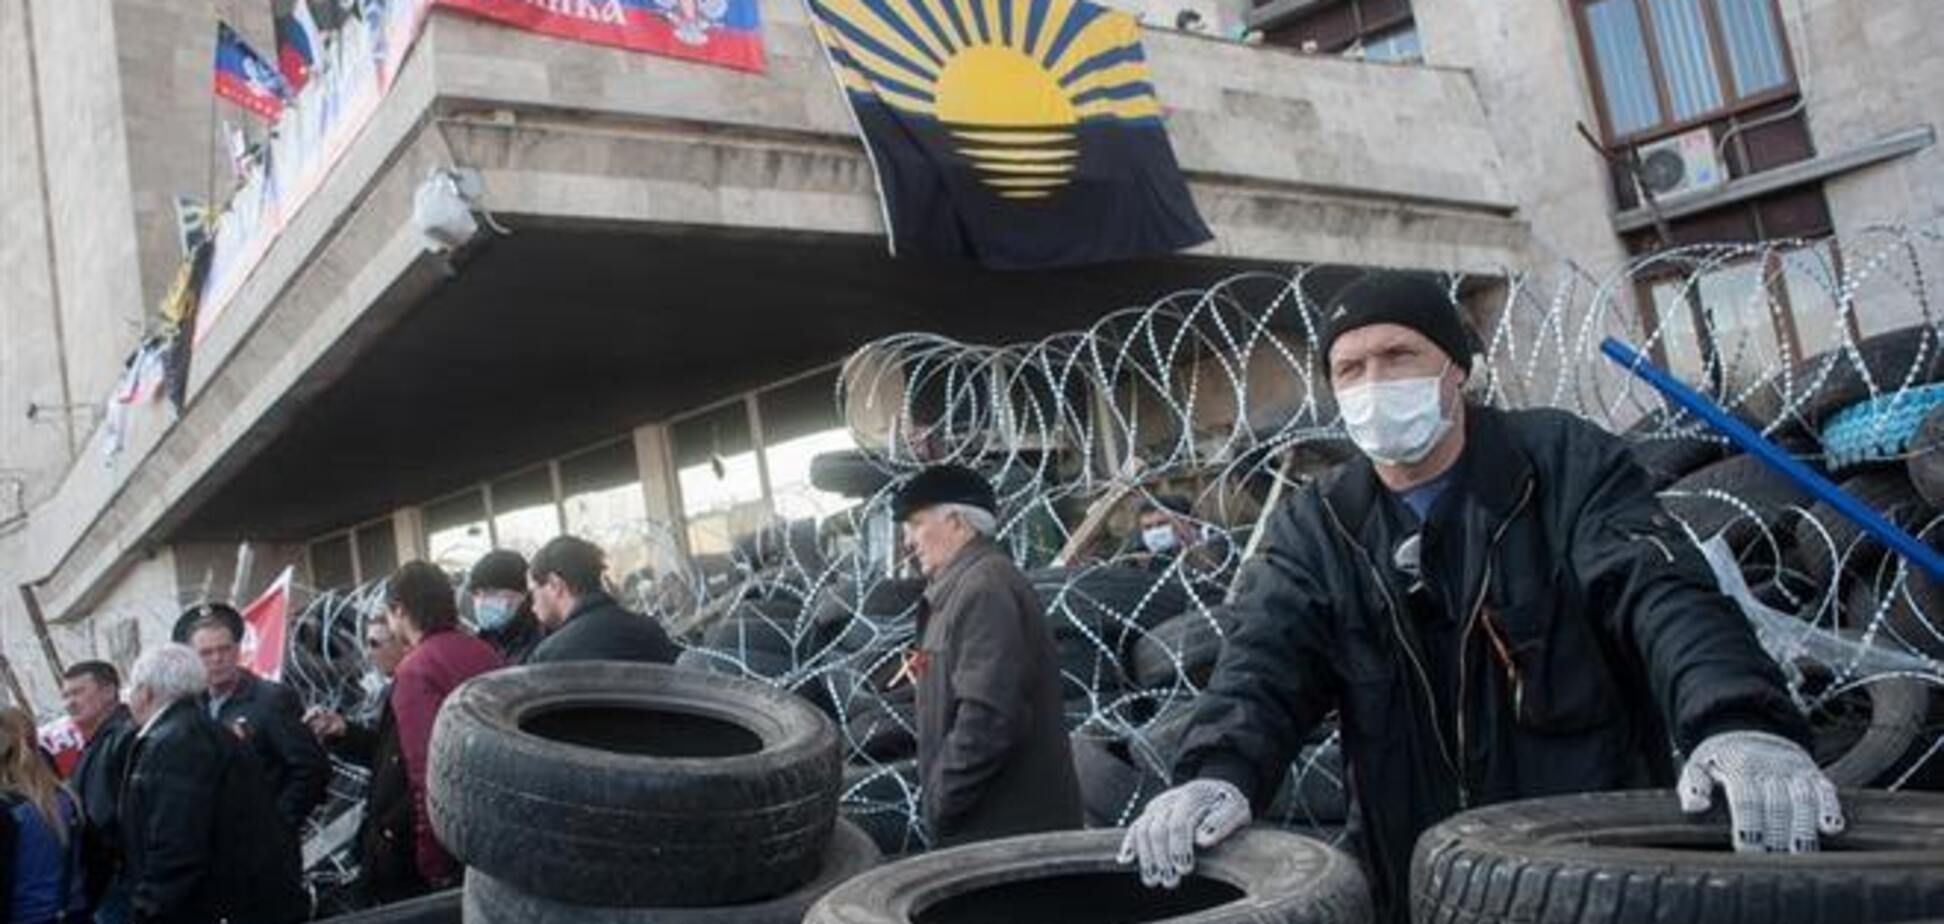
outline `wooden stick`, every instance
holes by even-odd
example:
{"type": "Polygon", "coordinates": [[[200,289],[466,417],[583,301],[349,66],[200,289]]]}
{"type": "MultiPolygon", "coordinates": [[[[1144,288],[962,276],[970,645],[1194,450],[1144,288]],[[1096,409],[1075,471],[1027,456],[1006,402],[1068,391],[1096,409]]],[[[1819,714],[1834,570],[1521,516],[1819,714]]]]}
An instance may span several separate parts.
{"type": "Polygon", "coordinates": [[[51,637],[43,611],[30,585],[20,584],[18,589],[38,638],[57,687],[63,680],[64,668],[51,637]]]}

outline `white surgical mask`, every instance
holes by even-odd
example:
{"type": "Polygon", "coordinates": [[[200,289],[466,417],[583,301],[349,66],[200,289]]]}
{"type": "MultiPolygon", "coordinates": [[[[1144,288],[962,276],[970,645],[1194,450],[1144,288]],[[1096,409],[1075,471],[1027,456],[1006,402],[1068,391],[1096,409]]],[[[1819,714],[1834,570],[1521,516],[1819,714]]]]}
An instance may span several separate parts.
{"type": "Polygon", "coordinates": [[[1378,381],[1346,389],[1338,393],[1338,401],[1349,436],[1358,447],[1375,462],[1388,465],[1412,465],[1425,458],[1453,424],[1443,411],[1441,399],[1443,370],[1437,376],[1378,381]]]}
{"type": "Polygon", "coordinates": [[[1171,551],[1177,547],[1177,538],[1173,527],[1167,524],[1162,524],[1142,529],[1141,534],[1144,547],[1151,553],[1159,554],[1171,551]]]}
{"type": "Polygon", "coordinates": [[[494,631],[509,623],[517,612],[518,607],[516,601],[503,597],[489,596],[477,598],[474,602],[474,616],[477,627],[483,631],[494,631]]]}
{"type": "Polygon", "coordinates": [[[387,682],[386,678],[374,668],[365,672],[360,678],[360,687],[368,698],[376,698],[383,690],[387,682]]]}

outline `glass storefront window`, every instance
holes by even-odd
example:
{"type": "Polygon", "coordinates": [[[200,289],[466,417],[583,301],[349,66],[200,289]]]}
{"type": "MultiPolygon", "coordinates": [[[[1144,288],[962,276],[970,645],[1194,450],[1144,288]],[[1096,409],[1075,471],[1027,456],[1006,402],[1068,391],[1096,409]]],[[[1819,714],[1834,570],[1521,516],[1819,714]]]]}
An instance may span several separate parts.
{"type": "Polygon", "coordinates": [[[562,533],[559,508],[556,503],[551,467],[545,464],[491,483],[494,536],[497,547],[514,550],[529,558],[544,544],[562,533]]]}
{"type": "Polygon", "coordinates": [[[632,439],[624,439],[562,459],[559,464],[566,532],[593,542],[606,550],[610,572],[618,587],[626,588],[643,579],[652,560],[651,539],[654,534],[647,521],[646,502],[632,439]]]}
{"type": "Polygon", "coordinates": [[[426,505],[424,509],[424,526],[429,560],[450,572],[467,570],[492,547],[483,495],[477,489],[426,505]]]}
{"type": "Polygon", "coordinates": [[[358,528],[354,533],[361,579],[366,582],[386,577],[394,571],[400,563],[392,521],[388,518],[358,528]]]}
{"type": "Polygon", "coordinates": [[[770,518],[744,402],[737,401],[673,424],[672,433],[676,472],[691,554],[698,558],[728,556],[736,538],[755,531],[770,518]]]}
{"type": "Polygon", "coordinates": [[[838,412],[835,395],[835,370],[810,376],[763,392],[758,397],[758,410],[765,441],[764,454],[776,515],[785,519],[821,519],[854,506],[856,500],[816,490],[809,477],[811,459],[818,454],[858,448],[838,412]]]}
{"type": "Polygon", "coordinates": [[[340,590],[350,588],[357,583],[351,547],[351,538],[349,534],[339,534],[310,544],[309,555],[312,585],[319,590],[340,590]]]}

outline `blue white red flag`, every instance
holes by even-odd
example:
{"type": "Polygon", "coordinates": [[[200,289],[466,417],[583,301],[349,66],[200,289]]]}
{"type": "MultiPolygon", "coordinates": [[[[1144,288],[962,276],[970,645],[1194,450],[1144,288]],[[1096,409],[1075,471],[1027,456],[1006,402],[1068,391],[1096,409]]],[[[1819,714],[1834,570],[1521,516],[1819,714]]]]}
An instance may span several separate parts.
{"type": "Polygon", "coordinates": [[[267,120],[274,121],[280,117],[288,90],[281,76],[273,69],[226,24],[219,22],[215,56],[214,91],[218,96],[227,99],[267,120]]]}
{"type": "Polygon", "coordinates": [[[292,94],[302,90],[315,68],[321,43],[320,31],[311,13],[308,0],[289,0],[290,7],[284,12],[275,14],[278,69],[292,94]]]}
{"type": "Polygon", "coordinates": [[[758,0],[436,0],[440,4],[531,31],[567,39],[711,63],[747,71],[763,71],[764,59],[758,0]]]}

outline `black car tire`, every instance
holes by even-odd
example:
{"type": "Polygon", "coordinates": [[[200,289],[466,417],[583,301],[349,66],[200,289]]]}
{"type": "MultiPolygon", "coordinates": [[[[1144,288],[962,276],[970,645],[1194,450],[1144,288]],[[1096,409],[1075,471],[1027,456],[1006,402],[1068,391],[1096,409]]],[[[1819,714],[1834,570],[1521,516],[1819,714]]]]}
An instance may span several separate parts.
{"type": "MultiPolygon", "coordinates": [[[[1944,342],[1940,342],[1940,332],[1928,325],[1919,324],[1886,332],[1856,342],[1854,355],[1841,346],[1803,360],[1789,372],[1786,388],[1793,398],[1794,413],[1818,430],[1828,416],[1849,406],[1903,386],[1927,384],[1944,378],[1944,342]],[[1870,376],[1866,382],[1857,362],[1870,376]]],[[[1774,382],[1775,388],[1785,387],[1782,381],[1774,382]]]]}
{"type": "MultiPolygon", "coordinates": [[[[1826,587],[1844,578],[1866,573],[1888,550],[1860,526],[1826,502],[1816,502],[1794,526],[1796,557],[1813,581],[1826,587]],[[1836,574],[1839,560],[1845,574],[1836,574]]],[[[1843,480],[1837,487],[1905,529],[1923,525],[1936,513],[1918,496],[1903,469],[1889,468],[1871,471],[1843,480]]]]}
{"type": "Polygon", "coordinates": [[[839,887],[814,905],[803,924],[980,924],[991,921],[1050,922],[1090,924],[1138,920],[1155,924],[1191,920],[1199,924],[1359,924],[1372,920],[1371,896],[1355,859],[1318,841],[1260,826],[1240,833],[1199,855],[1194,872],[1174,891],[1143,887],[1135,870],[1116,861],[1124,831],[1076,831],[1020,836],[933,852],[887,864],[839,887]]]}
{"type": "Polygon", "coordinates": [[[831,889],[877,865],[881,858],[873,841],[853,825],[840,821],[835,827],[816,878],[784,895],[748,903],[692,908],[636,908],[585,906],[539,897],[476,870],[468,871],[464,888],[465,924],[798,924],[809,907],[831,889]]]}
{"type": "Polygon", "coordinates": [[[1198,687],[1207,682],[1220,655],[1223,642],[1222,632],[1228,629],[1221,609],[1205,611],[1195,609],[1165,620],[1137,638],[1132,647],[1131,672],[1134,683],[1144,689],[1167,688],[1184,679],[1198,687]]]}
{"type": "Polygon", "coordinates": [[[1495,805],[1457,815],[1431,828],[1418,841],[1411,867],[1412,920],[1421,924],[1565,924],[1678,921],[1724,924],[1873,924],[1944,913],[1944,795],[1848,790],[1842,796],[1848,827],[1815,856],[1726,852],[1729,836],[1725,814],[1719,807],[1699,820],[1684,815],[1672,790],[1644,790],[1564,796],[1495,805]]]}
{"type": "Polygon", "coordinates": [[[455,888],[398,902],[386,904],[347,914],[321,919],[319,924],[462,924],[462,903],[461,890],[455,888]]]}
{"type": "Polygon", "coordinates": [[[865,832],[885,856],[897,856],[923,849],[925,845],[919,820],[918,777],[915,759],[906,759],[879,765],[846,767],[840,809],[845,819],[865,832]]]}
{"type": "Polygon", "coordinates": [[[1806,507],[1812,500],[1806,491],[1754,455],[1738,455],[1704,467],[1674,482],[1662,500],[1668,511],[1688,526],[1703,541],[1726,528],[1728,544],[1738,549],[1760,539],[1765,528],[1781,542],[1788,538],[1796,509],[1806,507]],[[1705,493],[1712,491],[1734,498],[1739,504],[1705,493]],[[1761,523],[1752,520],[1740,505],[1750,507],[1761,523]]]}
{"type": "Polygon", "coordinates": [[[1905,468],[1915,489],[1933,508],[1944,509],[1944,407],[1937,407],[1928,412],[1911,439],[1905,468]]]}
{"type": "Polygon", "coordinates": [[[799,697],[759,683],[658,665],[611,661],[525,666],[483,675],[459,687],[441,707],[431,743],[427,802],[435,834],[463,862],[525,891],[547,898],[621,906],[686,907],[752,901],[786,893],[815,876],[834,823],[841,761],[834,723],[799,697]]]}

